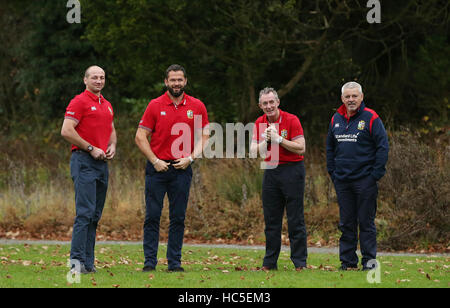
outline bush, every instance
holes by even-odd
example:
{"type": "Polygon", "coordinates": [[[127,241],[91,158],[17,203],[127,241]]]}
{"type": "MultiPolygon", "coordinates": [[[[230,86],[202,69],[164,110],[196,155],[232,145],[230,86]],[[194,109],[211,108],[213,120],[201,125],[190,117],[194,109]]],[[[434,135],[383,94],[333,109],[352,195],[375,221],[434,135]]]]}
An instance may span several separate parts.
{"type": "Polygon", "coordinates": [[[436,135],[422,134],[404,129],[389,136],[391,145],[386,175],[381,182],[379,199],[383,200],[383,205],[380,210],[381,214],[387,222],[385,238],[381,242],[381,246],[395,249],[405,249],[412,246],[439,243],[444,244],[446,248],[450,240],[450,215],[449,211],[450,197],[450,153],[448,143],[449,136],[442,133],[436,135]]]}

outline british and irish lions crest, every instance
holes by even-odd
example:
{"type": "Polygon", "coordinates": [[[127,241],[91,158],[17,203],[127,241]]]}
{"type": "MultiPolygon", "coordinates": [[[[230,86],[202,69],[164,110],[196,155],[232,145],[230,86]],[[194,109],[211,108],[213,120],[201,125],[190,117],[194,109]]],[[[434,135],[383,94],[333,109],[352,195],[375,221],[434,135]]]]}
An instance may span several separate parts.
{"type": "Polygon", "coordinates": [[[358,130],[364,130],[365,126],[365,121],[361,120],[358,124],[358,130]]]}

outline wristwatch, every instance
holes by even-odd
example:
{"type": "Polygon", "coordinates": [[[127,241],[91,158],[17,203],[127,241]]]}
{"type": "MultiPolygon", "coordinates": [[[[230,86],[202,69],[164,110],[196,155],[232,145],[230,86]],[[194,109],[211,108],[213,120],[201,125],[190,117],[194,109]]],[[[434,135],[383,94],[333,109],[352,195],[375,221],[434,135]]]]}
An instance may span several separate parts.
{"type": "Polygon", "coordinates": [[[87,149],[89,153],[90,152],[93,150],[93,146],[92,145],[88,145],[87,149]]]}

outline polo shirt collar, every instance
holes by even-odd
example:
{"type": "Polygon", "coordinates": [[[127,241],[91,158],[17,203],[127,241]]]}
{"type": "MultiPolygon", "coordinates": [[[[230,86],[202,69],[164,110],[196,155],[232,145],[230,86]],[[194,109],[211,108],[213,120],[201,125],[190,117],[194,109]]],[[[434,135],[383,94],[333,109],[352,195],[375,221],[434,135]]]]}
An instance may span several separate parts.
{"type": "MultiPolygon", "coordinates": [[[[168,90],[165,94],[165,101],[167,105],[171,105],[171,104],[175,105],[175,104],[170,97],[168,93],[168,90]]],[[[183,105],[184,106],[186,105],[187,101],[187,97],[186,93],[183,93],[183,99],[177,106],[183,105]]]]}
{"type": "MultiPolygon", "coordinates": [[[[279,111],[279,116],[278,120],[272,123],[278,124],[281,124],[282,123],[283,115],[284,112],[280,109],[278,109],[279,111]]],[[[273,122],[271,122],[270,122],[266,114],[263,116],[265,117],[265,121],[270,124],[273,122]]]]}
{"type": "Polygon", "coordinates": [[[86,95],[93,100],[96,100],[94,101],[98,102],[100,97],[101,100],[104,100],[104,98],[101,93],[99,97],[93,93],[86,89],[85,92],[86,95]]]}

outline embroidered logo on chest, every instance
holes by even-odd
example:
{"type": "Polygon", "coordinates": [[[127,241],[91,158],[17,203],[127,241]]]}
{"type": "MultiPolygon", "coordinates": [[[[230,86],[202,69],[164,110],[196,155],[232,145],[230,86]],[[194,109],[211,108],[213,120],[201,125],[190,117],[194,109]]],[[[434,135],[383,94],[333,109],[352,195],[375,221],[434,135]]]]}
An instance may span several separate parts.
{"type": "Polygon", "coordinates": [[[364,130],[365,126],[365,121],[361,120],[358,124],[358,130],[364,130]]]}
{"type": "Polygon", "coordinates": [[[288,131],[285,129],[284,128],[281,132],[281,137],[286,138],[287,138],[288,134],[288,131]]]}
{"type": "Polygon", "coordinates": [[[187,116],[189,119],[193,119],[194,117],[194,112],[192,110],[188,110],[187,112],[187,116]]]}

